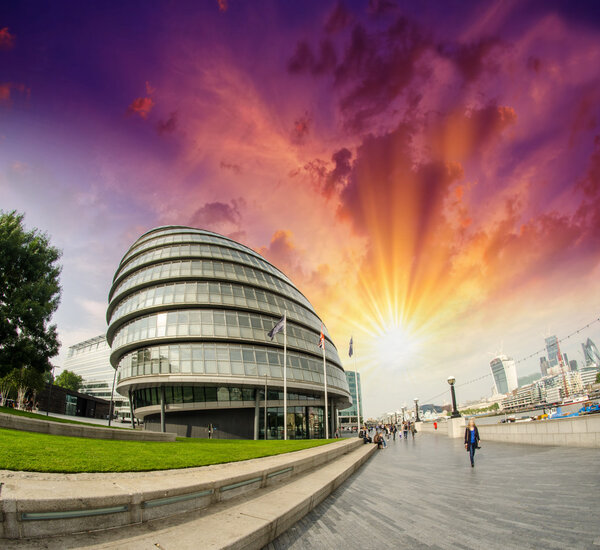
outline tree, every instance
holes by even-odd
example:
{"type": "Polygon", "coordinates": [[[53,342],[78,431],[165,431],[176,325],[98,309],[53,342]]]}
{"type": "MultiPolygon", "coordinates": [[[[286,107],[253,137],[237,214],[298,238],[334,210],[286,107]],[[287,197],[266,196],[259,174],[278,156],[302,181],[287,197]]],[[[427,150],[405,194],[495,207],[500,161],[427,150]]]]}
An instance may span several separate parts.
{"type": "Polygon", "coordinates": [[[68,370],[64,370],[56,377],[55,382],[56,385],[72,391],[78,391],[82,384],[83,380],[82,376],[78,375],[73,372],[68,370]]]}
{"type": "Polygon", "coordinates": [[[11,392],[14,388],[14,377],[11,376],[11,373],[0,378],[0,406],[5,406],[11,392]]]}
{"type": "Polygon", "coordinates": [[[24,408],[25,402],[25,397],[28,392],[31,392],[34,400],[37,393],[39,391],[43,388],[44,382],[42,373],[27,367],[22,367],[18,369],[15,369],[5,377],[10,383],[12,388],[16,388],[17,392],[17,408],[24,408]]]}
{"type": "Polygon", "coordinates": [[[57,262],[62,253],[50,244],[48,236],[35,229],[27,232],[23,225],[23,215],[13,211],[9,213],[0,213],[0,302],[0,377],[24,367],[40,373],[47,372],[51,367],[49,359],[58,353],[59,347],[56,326],[49,323],[59,304],[61,291],[59,276],[61,269],[57,262]]]}
{"type": "Polygon", "coordinates": [[[596,376],[595,383],[600,383],[600,372],[598,372],[596,376]]]}

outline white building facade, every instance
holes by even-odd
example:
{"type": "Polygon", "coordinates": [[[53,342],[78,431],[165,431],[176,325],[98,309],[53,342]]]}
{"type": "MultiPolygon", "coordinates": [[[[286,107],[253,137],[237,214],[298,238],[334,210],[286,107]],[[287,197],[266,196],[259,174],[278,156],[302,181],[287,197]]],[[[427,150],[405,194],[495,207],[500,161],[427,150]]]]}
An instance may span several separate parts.
{"type": "MultiPolygon", "coordinates": [[[[110,363],[110,350],[104,334],[74,345],[69,348],[67,357],[64,363],[63,368],[81,376],[83,381],[80,391],[89,395],[110,401],[115,370],[110,363]]],[[[130,418],[129,400],[115,391],[113,395],[115,414],[122,418],[130,418]]]]}

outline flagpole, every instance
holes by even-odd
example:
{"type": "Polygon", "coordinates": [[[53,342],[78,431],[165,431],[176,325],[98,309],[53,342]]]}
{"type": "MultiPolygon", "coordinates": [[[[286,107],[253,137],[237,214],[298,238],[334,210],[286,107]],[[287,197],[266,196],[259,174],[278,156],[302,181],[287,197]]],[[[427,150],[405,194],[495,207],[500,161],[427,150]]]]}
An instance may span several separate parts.
{"type": "Polygon", "coordinates": [[[326,360],[325,345],[325,340],[323,337],[322,344],[323,358],[324,380],[324,386],[325,408],[325,433],[326,439],[329,439],[329,433],[328,410],[328,401],[327,378],[326,360]]]}
{"type": "Polygon", "coordinates": [[[283,369],[284,389],[284,440],[287,440],[287,364],[286,360],[287,348],[287,313],[288,312],[284,311],[284,323],[283,327],[284,337],[284,365],[283,369]]]}
{"type": "Polygon", "coordinates": [[[266,441],[267,437],[267,374],[265,374],[265,383],[264,404],[264,438],[266,441]]]}
{"type": "MultiPolygon", "coordinates": [[[[359,435],[361,423],[360,422],[360,407],[359,386],[358,375],[357,371],[355,350],[353,349],[354,360],[355,382],[356,393],[357,403],[357,436],[359,435]]],[[[354,342],[353,347],[354,349],[354,342]]]]}

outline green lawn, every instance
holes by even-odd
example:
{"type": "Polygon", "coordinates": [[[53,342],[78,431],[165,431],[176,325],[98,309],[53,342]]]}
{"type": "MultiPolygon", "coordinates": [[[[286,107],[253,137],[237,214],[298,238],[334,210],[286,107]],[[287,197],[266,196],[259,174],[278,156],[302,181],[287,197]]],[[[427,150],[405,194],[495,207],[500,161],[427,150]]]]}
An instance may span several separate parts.
{"type": "MultiPolygon", "coordinates": [[[[62,423],[75,424],[79,424],[96,427],[103,427],[108,428],[108,426],[86,422],[82,422],[78,421],[61,418],[34,413],[6,407],[0,407],[0,413],[12,414],[19,416],[62,423]]],[[[124,429],[123,427],[111,426],[111,428],[120,429],[124,429]]]]}
{"type": "Polygon", "coordinates": [[[275,455],[331,443],[337,440],[290,440],[286,441],[216,440],[178,438],[175,442],[118,441],[60,436],[5,429],[0,429],[0,469],[28,471],[72,473],[81,472],[110,472],[143,471],[182,468],[237,461],[275,455]]]}

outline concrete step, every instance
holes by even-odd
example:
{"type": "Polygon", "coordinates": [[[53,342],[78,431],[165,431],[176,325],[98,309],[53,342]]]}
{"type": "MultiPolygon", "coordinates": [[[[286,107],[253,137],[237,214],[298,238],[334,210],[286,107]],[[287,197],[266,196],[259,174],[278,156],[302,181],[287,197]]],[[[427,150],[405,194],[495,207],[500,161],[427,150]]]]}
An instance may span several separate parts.
{"type": "Polygon", "coordinates": [[[322,466],[274,486],[262,488],[247,496],[231,501],[220,502],[204,511],[197,511],[121,528],[38,540],[4,541],[6,550],[17,548],[44,548],[50,550],[81,548],[91,549],[148,550],[226,549],[230,550],[262,548],[281,534],[316,506],[336,489],[366,461],[377,450],[375,445],[363,445],[322,466]]]}
{"type": "Polygon", "coordinates": [[[219,502],[234,499],[262,488],[278,484],[321,466],[361,446],[362,441],[352,438],[308,449],[262,458],[188,469],[141,472],[70,474],[53,474],[0,471],[0,547],[2,539],[12,539],[54,536],[133,525],[178,514],[211,507],[219,502]]]}

